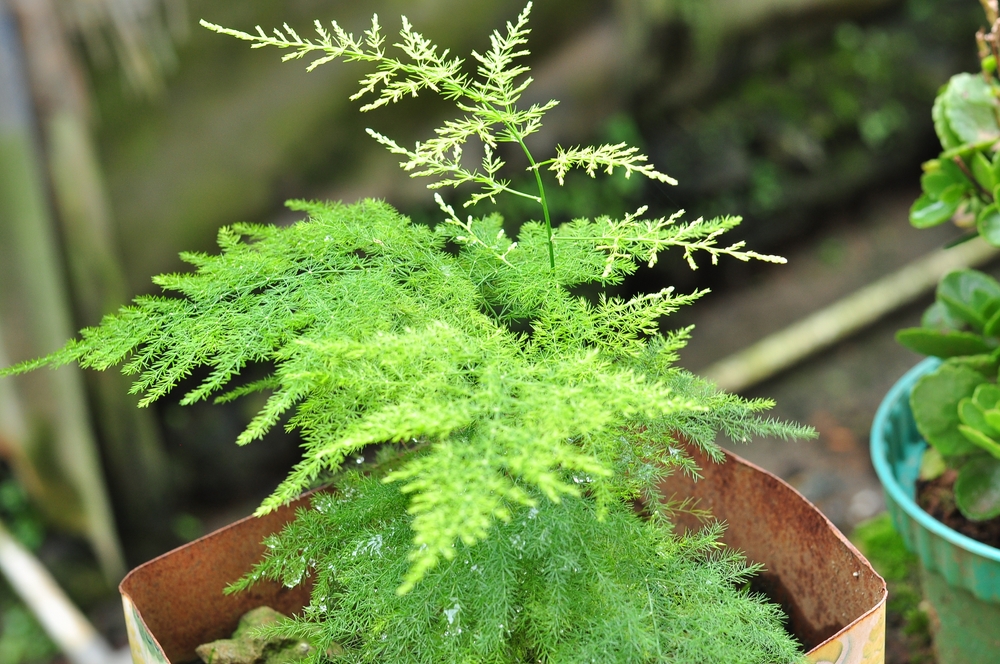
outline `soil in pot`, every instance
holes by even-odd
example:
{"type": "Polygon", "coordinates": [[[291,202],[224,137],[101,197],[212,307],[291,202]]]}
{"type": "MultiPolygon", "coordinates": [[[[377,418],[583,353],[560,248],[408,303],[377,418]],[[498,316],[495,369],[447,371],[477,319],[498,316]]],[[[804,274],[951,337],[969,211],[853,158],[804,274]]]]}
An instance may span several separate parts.
{"type": "Polygon", "coordinates": [[[955,502],[953,487],[958,475],[957,471],[949,469],[937,478],[927,481],[918,479],[916,484],[917,504],[930,515],[950,528],[966,536],[993,547],[1000,548],[1000,517],[984,521],[972,521],[965,518],[959,510],[955,502]]]}

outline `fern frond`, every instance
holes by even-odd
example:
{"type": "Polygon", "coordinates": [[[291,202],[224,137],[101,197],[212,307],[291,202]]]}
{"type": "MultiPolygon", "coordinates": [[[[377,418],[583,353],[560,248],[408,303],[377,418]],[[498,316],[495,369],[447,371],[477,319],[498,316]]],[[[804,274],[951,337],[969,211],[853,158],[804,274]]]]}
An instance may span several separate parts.
{"type": "Polygon", "coordinates": [[[718,237],[742,223],[740,217],[723,216],[708,220],[700,218],[688,223],[679,223],[684,211],[679,211],[668,217],[645,220],[641,218],[648,208],[643,205],[635,213],[627,214],[620,221],[602,216],[592,222],[580,221],[559,228],[553,237],[556,242],[593,242],[597,248],[607,253],[603,277],[607,277],[621,269],[622,262],[644,261],[650,268],[658,262],[660,253],[672,247],[683,248],[684,258],[692,270],[698,269],[694,257],[696,252],[708,253],[713,265],[717,264],[719,257],[724,255],[744,262],[753,259],[776,263],[786,263],[785,259],[779,256],[765,255],[743,250],[745,242],[738,242],[722,248],[717,245],[718,237]]]}
{"type": "MultiPolygon", "coordinates": [[[[671,247],[682,248],[693,267],[693,253],[774,259],[743,251],[740,243],[720,248],[716,238],[739,223],[736,217],[680,224],[679,216],[643,221],[641,210],[622,219],[577,220],[555,230],[537,223],[524,224],[516,239],[506,238],[500,217],[462,220],[438,197],[447,221],[434,230],[412,224],[383,203],[368,201],[351,206],[294,201],[311,219],[286,228],[239,224],[219,230],[220,255],[184,254],[194,272],[156,277],[153,282],[176,297],[143,296],[53,356],[6,371],[77,360],[83,366],[103,369],[122,363],[144,405],[162,397],[192,373],[207,368],[207,376],[181,399],[184,405],[216,395],[223,401],[267,388],[270,397],[236,441],[243,445],[260,438],[282,421],[303,433],[304,458],[260,509],[262,513],[288,501],[364,447],[376,443],[398,443],[416,450],[387,476],[409,497],[414,539],[404,591],[462,547],[484,540],[495,524],[539,497],[552,503],[589,493],[603,515],[614,503],[654,491],[657,479],[670,470],[698,471],[673,442],[679,434],[718,457],[714,439],[719,430],[739,439],[758,433],[797,435],[809,432],[759,418],[756,413],[769,405],[720,394],[669,367],[687,332],[660,336],[660,320],[702,294],[677,295],[670,289],[625,300],[603,297],[596,303],[573,296],[568,289],[591,281],[611,285],[671,247]],[[231,390],[230,385],[248,365],[264,362],[275,368],[264,380],[231,390]],[[506,323],[525,320],[529,333],[514,333],[506,323]],[[449,239],[460,245],[457,257],[441,250],[449,239]]],[[[410,150],[375,132],[376,139],[408,159],[403,168],[442,176],[446,184],[476,183],[485,197],[508,190],[498,173],[503,163],[488,149],[481,171],[462,166],[461,144],[475,136],[488,146],[522,139],[551,105],[514,109],[527,69],[513,63],[522,56],[530,4],[504,35],[494,33],[489,51],[478,56],[480,80],[474,85],[460,72],[461,64],[415,31],[404,17],[398,44],[407,62],[386,56],[377,16],[361,39],[334,25],[310,42],[290,28],[254,35],[209,26],[259,45],[293,49],[287,57],[319,56],[376,63],[378,74],[363,85],[376,94],[375,107],[427,88],[458,99],[467,116],[444,126],[435,138],[410,150]]],[[[635,150],[614,146],[589,151],[561,152],[560,164],[624,168],[653,175],[635,150]]]]}
{"type": "Polygon", "coordinates": [[[561,186],[564,182],[566,173],[573,168],[582,168],[591,178],[596,177],[597,171],[601,170],[611,175],[617,167],[623,169],[626,178],[630,178],[634,172],[653,180],[673,185],[678,184],[675,179],[657,171],[648,163],[648,157],[638,152],[638,148],[622,143],[612,145],[608,144],[597,146],[577,147],[566,149],[559,146],[555,158],[537,164],[536,168],[547,166],[550,171],[554,172],[561,186]]]}
{"type": "Polygon", "coordinates": [[[516,79],[529,71],[528,66],[514,66],[514,60],[529,54],[526,49],[516,50],[520,46],[527,44],[527,38],[530,33],[527,25],[532,5],[529,1],[514,23],[508,22],[506,36],[494,31],[490,37],[491,49],[482,56],[473,50],[472,55],[479,63],[478,71],[482,80],[474,84],[482,99],[487,100],[493,105],[506,110],[512,109],[519,99],[521,94],[531,83],[531,78],[523,80],[520,84],[516,84],[516,79]]]}
{"type": "Polygon", "coordinates": [[[755,569],[739,555],[721,548],[719,524],[679,538],[660,520],[641,521],[626,505],[614,504],[600,520],[592,500],[568,497],[557,505],[528,493],[530,505],[513,509],[491,538],[474,546],[458,544],[451,559],[428,571],[425,580],[403,595],[392,592],[409,568],[407,534],[416,518],[407,513],[407,499],[397,486],[349,473],[340,479],[334,493],[317,495],[281,533],[268,539],[265,559],[229,591],[246,588],[265,578],[293,586],[308,576],[314,581],[311,600],[300,617],[271,628],[287,638],[309,638],[319,652],[338,652],[333,661],[408,663],[474,661],[502,664],[527,661],[605,662],[667,661],[701,664],[734,661],[760,663],[801,661],[797,644],[786,634],[778,608],[742,588],[755,569]]]}

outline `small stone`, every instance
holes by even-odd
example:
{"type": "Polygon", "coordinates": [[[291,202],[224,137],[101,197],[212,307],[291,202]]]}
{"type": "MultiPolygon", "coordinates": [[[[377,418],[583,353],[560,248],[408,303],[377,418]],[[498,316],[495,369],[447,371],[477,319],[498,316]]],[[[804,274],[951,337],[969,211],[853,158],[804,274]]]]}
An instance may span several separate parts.
{"type": "Polygon", "coordinates": [[[253,640],[245,639],[223,639],[201,645],[196,648],[196,652],[205,664],[256,664],[261,658],[263,654],[263,645],[253,640]]]}
{"type": "Polygon", "coordinates": [[[309,642],[291,639],[274,638],[266,639],[253,636],[254,629],[274,624],[284,619],[284,615],[267,606],[262,606],[248,612],[242,616],[232,638],[219,640],[198,646],[195,651],[205,664],[295,664],[305,658],[312,651],[309,642]]]}
{"type": "Polygon", "coordinates": [[[304,659],[312,650],[311,645],[304,641],[286,641],[284,645],[279,648],[266,650],[264,657],[263,664],[296,664],[304,659]]]}
{"type": "Polygon", "coordinates": [[[286,616],[268,606],[261,606],[246,613],[241,617],[236,630],[233,634],[233,638],[239,638],[246,634],[250,629],[257,627],[262,627],[277,623],[284,619],[286,616]]]}

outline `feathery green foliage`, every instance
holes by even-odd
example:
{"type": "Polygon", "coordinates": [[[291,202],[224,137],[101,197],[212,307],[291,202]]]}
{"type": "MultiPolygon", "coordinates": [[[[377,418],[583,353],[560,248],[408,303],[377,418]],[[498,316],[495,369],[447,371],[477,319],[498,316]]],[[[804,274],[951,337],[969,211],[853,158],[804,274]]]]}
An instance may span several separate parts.
{"type": "Polygon", "coordinates": [[[567,288],[592,281],[612,282],[636,267],[633,262],[607,249],[598,222],[579,221],[556,228],[557,269],[546,267],[546,236],[539,224],[527,223],[518,238],[520,247],[506,258],[498,217],[472,222],[471,231],[445,223],[435,231],[413,224],[383,203],[368,201],[351,206],[298,202],[292,206],[309,214],[310,220],[285,228],[241,224],[219,231],[220,256],[184,254],[196,272],[155,277],[156,284],[183,297],[143,296],[43,363],[77,362],[101,370],[123,363],[145,405],[162,396],[202,365],[212,367],[207,379],[184,396],[182,404],[221,394],[224,400],[266,388],[272,395],[236,442],[245,444],[261,437],[291,411],[288,425],[303,431],[305,457],[261,508],[262,513],[290,500],[363,447],[382,442],[412,443],[425,449],[385,479],[402,482],[415,515],[413,565],[405,580],[407,589],[442,558],[451,559],[456,540],[471,544],[484,538],[494,519],[506,520],[513,505],[535,505],[520,483],[526,483],[550,500],[581,494],[572,473],[591,477],[589,491],[602,505],[655,493],[655,480],[686,457],[668,443],[683,434],[710,451],[719,424],[741,439],[757,433],[804,435],[806,430],[754,419],[751,414],[769,405],[716,394],[669,365],[687,334],[657,335],[658,319],[700,295],[676,295],[668,290],[623,301],[606,297],[596,304],[572,295],[567,288]],[[275,372],[261,381],[224,392],[248,362],[275,361],[275,372]],[[441,249],[456,233],[471,232],[485,240],[464,245],[456,257],[441,249]],[[514,318],[530,320],[531,334],[513,333],[503,322],[514,318]],[[637,456],[636,438],[650,440],[637,456]],[[563,232],[575,241],[561,243],[563,232]]]}
{"type": "Polygon", "coordinates": [[[316,661],[327,651],[340,651],[341,661],[362,663],[519,662],[599,663],[638,662],[792,662],[798,659],[793,640],[773,638],[782,631],[780,611],[743,588],[754,570],[735,552],[722,550],[717,540],[721,528],[717,526],[679,539],[660,519],[641,520],[624,505],[617,504],[599,521],[592,501],[570,497],[558,505],[539,498],[537,508],[520,508],[492,537],[474,547],[460,545],[453,560],[432,570],[412,592],[402,597],[392,592],[396,579],[405,572],[410,520],[405,493],[371,478],[348,473],[338,484],[336,494],[318,494],[284,531],[267,539],[268,554],[252,573],[229,590],[236,591],[267,577],[293,587],[309,574],[315,577],[314,600],[302,616],[275,629],[283,635],[308,639],[317,646],[316,661]]]}
{"type": "Polygon", "coordinates": [[[321,648],[316,654],[352,661],[761,662],[793,658],[795,649],[773,609],[739,587],[751,572],[737,555],[718,551],[718,528],[685,539],[671,535],[657,485],[667,472],[699,472],[683,444],[686,440],[719,461],[718,432],[744,442],[754,435],[808,437],[812,430],[760,417],[772,404],[730,395],[672,365],[690,330],[660,333],[662,318],[701,296],[666,289],[627,300],[602,294],[596,302],[572,294],[579,285],[611,286],[676,247],[693,269],[697,255],[781,261],[717,242],[740,218],[682,221],[680,215],[646,221],[643,209],[621,219],[580,219],[552,227],[541,177],[546,167],[560,183],[569,168],[634,173],[671,183],[625,144],[560,150],[552,159],[536,162],[524,142],[555,102],[519,111],[515,104],[530,81],[522,64],[530,4],[505,35],[495,32],[473,78],[404,21],[399,45],[407,61],[387,57],[377,17],[360,41],[334,23],[332,33],[318,24],[319,41],[302,40],[290,27],[272,37],[207,26],[263,46],[295,49],[286,59],[317,55],[310,68],[335,59],[376,63],[357,96],[376,95],[363,111],[429,90],[454,100],[461,114],[411,151],[372,131],[378,141],[405,158],[403,169],[438,178],[429,187],[476,185],[466,205],[507,192],[539,202],[543,220],[522,222],[514,240],[506,236],[499,216],[463,220],[438,196],[445,219],[433,229],[412,223],[383,202],[371,201],[350,205],[296,201],[289,204],[308,218],[285,228],[240,224],[219,231],[220,255],[182,254],[195,271],[153,278],[169,296],[142,296],[51,356],[0,372],[13,373],[71,362],[102,370],[121,364],[146,406],[206,366],[209,375],[181,401],[231,400],[258,391],[270,396],[236,442],[247,445],[280,424],[302,432],[304,457],[258,511],[262,514],[300,495],[368,445],[383,444],[376,479],[342,477],[338,498],[321,497],[272,543],[272,553],[238,588],[266,575],[293,583],[315,574],[313,601],[301,620],[281,627],[344,646],[343,656],[321,648]],[[500,175],[499,143],[515,143],[525,152],[538,193],[514,191],[500,175]],[[466,165],[461,150],[470,139],[481,141],[486,155],[478,168],[466,165]],[[248,385],[238,378],[248,364],[273,366],[268,376],[248,385]],[[629,511],[638,498],[653,514],[644,522],[629,511]]]}
{"type": "MultiPolygon", "coordinates": [[[[363,113],[428,90],[455,101],[458,112],[465,114],[435,130],[437,136],[408,149],[371,128],[368,133],[392,153],[406,157],[399,165],[413,177],[436,176],[429,189],[472,183],[480,189],[463,204],[467,207],[505,192],[533,200],[540,204],[548,234],[550,268],[555,268],[553,231],[540,170],[547,167],[562,185],[567,171],[580,167],[593,178],[600,169],[609,174],[619,167],[628,179],[634,172],[664,183],[677,184],[674,179],[655,170],[637,149],[623,144],[565,148],[558,146],[554,157],[538,162],[523,142],[540,129],[544,114],[559,103],[554,100],[519,110],[516,105],[531,82],[528,67],[516,62],[530,53],[524,47],[530,32],[527,25],[532,5],[530,1],[514,23],[508,22],[505,35],[496,30],[490,37],[491,49],[483,54],[471,52],[477,64],[478,80],[464,72],[462,58],[449,58],[448,50],[438,53],[437,46],[414,30],[406,17],[402,17],[401,41],[394,44],[408,60],[387,56],[384,37],[377,15],[360,39],[333,21],[329,30],[316,20],[317,39],[303,39],[287,23],[270,36],[258,25],[255,35],[201,21],[203,27],[253,43],[252,48],[274,47],[293,51],[282,58],[286,61],[315,56],[307,70],[335,60],[376,63],[377,69],[360,80],[361,89],[350,98],[355,101],[373,93],[377,99],[361,107],[363,113]],[[522,150],[535,176],[536,193],[518,190],[498,174],[506,163],[495,151],[500,143],[514,143],[522,150]],[[484,149],[480,168],[464,164],[463,148],[470,139],[478,139],[484,149]]],[[[700,220],[684,227],[712,247],[713,262],[720,253],[746,261],[752,258],[781,263],[783,259],[742,250],[741,241],[725,248],[714,247],[715,237],[739,223],[738,219],[726,218],[707,222],[708,229],[696,228],[706,222],[700,220]]],[[[658,251],[671,244],[670,239],[685,233],[672,225],[675,219],[644,222],[650,264],[655,262],[658,251]]],[[[634,216],[623,221],[627,236],[636,242],[639,224],[634,216]]],[[[609,241],[621,235],[621,229],[612,225],[609,241]]],[[[450,210],[451,219],[461,224],[450,210]]]]}

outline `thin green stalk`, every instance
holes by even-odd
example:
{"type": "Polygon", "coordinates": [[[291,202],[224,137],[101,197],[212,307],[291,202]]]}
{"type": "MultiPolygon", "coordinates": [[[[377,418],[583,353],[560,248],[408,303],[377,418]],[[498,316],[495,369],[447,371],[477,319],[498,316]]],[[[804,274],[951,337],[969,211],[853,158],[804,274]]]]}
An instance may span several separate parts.
{"type": "MultiPolygon", "coordinates": [[[[546,226],[550,269],[554,270],[555,266],[554,253],[554,247],[552,237],[552,228],[549,210],[543,184],[538,167],[531,153],[526,146],[520,134],[511,123],[505,120],[500,120],[517,141],[527,158],[534,174],[539,195],[539,202],[542,207],[544,219],[546,226]]],[[[486,100],[482,100],[489,109],[500,116],[496,108],[486,100]]],[[[510,113],[512,109],[508,108],[506,112],[510,113]]],[[[514,192],[524,196],[523,192],[514,192]]],[[[465,93],[471,98],[471,94],[465,93]]]]}
{"type": "Polygon", "coordinates": [[[532,195],[512,188],[504,187],[502,190],[503,192],[508,193],[524,198],[537,202],[541,203],[541,199],[537,196],[532,195]]]}
{"type": "Polygon", "coordinates": [[[508,129],[517,140],[528,160],[535,177],[547,232],[547,240],[549,257],[550,269],[554,270],[555,266],[554,253],[554,247],[552,237],[552,228],[551,221],[543,184],[539,170],[534,160],[532,155],[524,143],[521,137],[509,123],[504,122],[508,129]]]}

